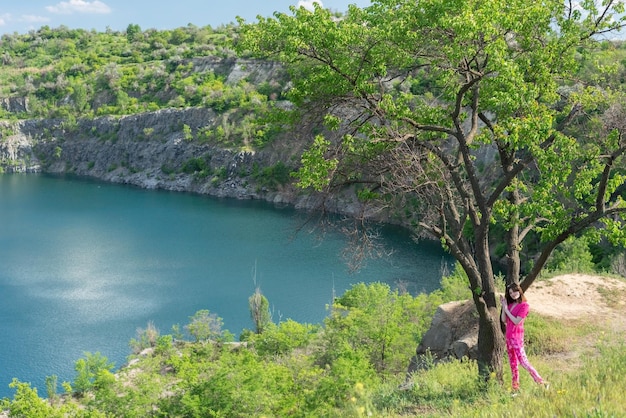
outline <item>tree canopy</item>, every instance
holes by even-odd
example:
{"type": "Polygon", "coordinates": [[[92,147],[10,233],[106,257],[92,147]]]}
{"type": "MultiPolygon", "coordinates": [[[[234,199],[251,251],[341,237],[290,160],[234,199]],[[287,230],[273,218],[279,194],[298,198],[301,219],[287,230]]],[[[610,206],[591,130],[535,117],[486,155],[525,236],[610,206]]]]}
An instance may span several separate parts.
{"type": "Polygon", "coordinates": [[[597,241],[604,237],[624,246],[624,152],[626,148],[623,95],[618,85],[586,83],[576,78],[586,55],[596,47],[599,38],[622,27],[624,7],[622,1],[590,2],[518,1],[376,0],[367,8],[352,7],[341,20],[319,6],[313,12],[292,7],[292,15],[278,13],[253,24],[243,24],[238,50],[283,61],[290,70],[293,84],[289,97],[302,113],[317,114],[336,135],[317,136],[303,157],[299,175],[300,185],[331,193],[352,184],[371,204],[389,208],[416,228],[438,238],[465,270],[480,319],[479,344],[481,372],[487,377],[494,370],[501,378],[504,343],[500,330],[494,274],[494,245],[505,242],[506,282],[519,281],[526,290],[538,276],[555,247],[569,237],[585,233],[597,241]],[[529,266],[522,270],[519,250],[531,244],[537,248],[529,266]]]}

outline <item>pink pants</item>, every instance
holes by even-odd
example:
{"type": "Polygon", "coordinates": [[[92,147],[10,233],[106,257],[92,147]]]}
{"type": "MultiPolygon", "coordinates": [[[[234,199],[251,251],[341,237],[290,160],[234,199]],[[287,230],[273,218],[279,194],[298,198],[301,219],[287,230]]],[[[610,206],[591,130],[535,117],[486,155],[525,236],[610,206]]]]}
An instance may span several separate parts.
{"type": "Polygon", "coordinates": [[[543,379],[528,361],[523,345],[523,341],[510,340],[508,338],[506,341],[507,350],[512,374],[512,385],[513,389],[519,389],[519,373],[518,364],[525,368],[530,374],[534,381],[539,384],[543,383],[543,379]]]}

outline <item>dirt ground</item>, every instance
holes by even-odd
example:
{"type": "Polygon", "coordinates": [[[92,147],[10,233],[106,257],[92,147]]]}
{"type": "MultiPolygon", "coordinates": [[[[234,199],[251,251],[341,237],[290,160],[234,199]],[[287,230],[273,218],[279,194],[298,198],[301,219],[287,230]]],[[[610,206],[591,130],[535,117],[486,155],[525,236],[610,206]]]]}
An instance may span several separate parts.
{"type": "Polygon", "coordinates": [[[613,278],[579,274],[567,274],[545,280],[537,281],[529,288],[526,294],[531,310],[543,315],[566,320],[591,320],[601,325],[606,325],[615,329],[626,330],[626,281],[613,278]]]}

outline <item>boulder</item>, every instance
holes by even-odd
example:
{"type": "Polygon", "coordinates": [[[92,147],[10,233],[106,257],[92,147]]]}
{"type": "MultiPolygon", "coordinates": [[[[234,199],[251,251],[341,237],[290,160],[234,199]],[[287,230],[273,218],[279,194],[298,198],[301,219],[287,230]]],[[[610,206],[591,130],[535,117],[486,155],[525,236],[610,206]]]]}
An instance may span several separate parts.
{"type": "Polygon", "coordinates": [[[470,300],[450,302],[439,306],[433,318],[430,328],[424,335],[416,351],[416,355],[411,360],[408,370],[409,374],[427,366],[433,362],[444,361],[450,358],[460,359],[465,357],[471,359],[477,359],[478,324],[478,320],[474,305],[470,300]]]}

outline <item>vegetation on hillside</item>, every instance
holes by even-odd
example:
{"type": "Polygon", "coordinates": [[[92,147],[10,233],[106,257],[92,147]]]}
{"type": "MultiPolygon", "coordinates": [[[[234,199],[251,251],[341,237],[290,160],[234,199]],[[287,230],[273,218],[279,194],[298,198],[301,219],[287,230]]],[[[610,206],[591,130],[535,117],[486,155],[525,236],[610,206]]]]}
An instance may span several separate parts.
{"type": "Polygon", "coordinates": [[[125,32],[99,32],[76,29],[43,27],[25,34],[4,34],[0,40],[0,98],[18,98],[22,104],[18,109],[0,108],[0,119],[59,118],[74,126],[77,119],[101,116],[119,116],[163,109],[202,106],[210,108],[219,114],[220,123],[213,129],[191,133],[191,139],[260,148],[273,138],[273,132],[269,131],[264,118],[272,103],[281,98],[286,79],[279,77],[256,84],[244,78],[228,82],[227,77],[237,57],[231,48],[236,35],[236,27],[231,25],[218,28],[189,26],[170,30],[143,30],[137,25],[130,24],[125,32]]]}

